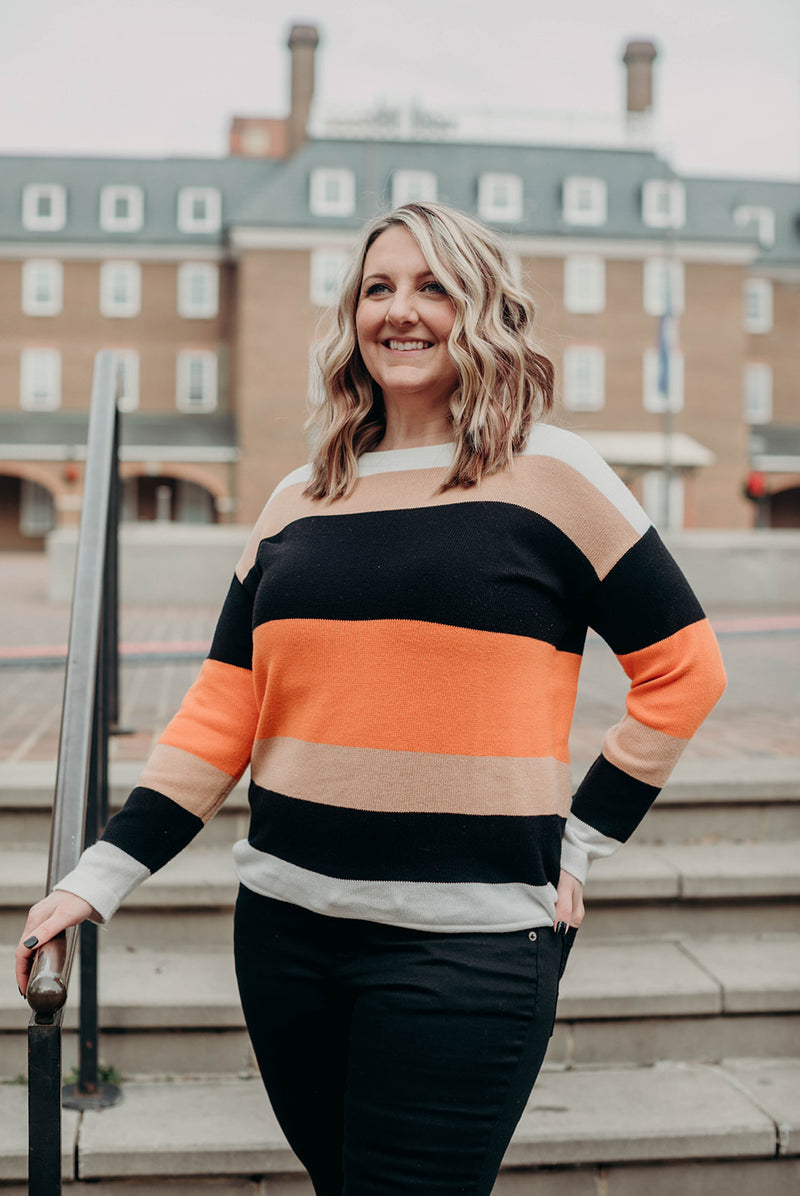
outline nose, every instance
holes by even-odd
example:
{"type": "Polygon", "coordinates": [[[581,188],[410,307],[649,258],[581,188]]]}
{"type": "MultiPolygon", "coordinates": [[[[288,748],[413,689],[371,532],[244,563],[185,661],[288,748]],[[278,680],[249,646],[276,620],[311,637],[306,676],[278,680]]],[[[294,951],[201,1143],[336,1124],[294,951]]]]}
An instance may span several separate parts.
{"type": "Polygon", "coordinates": [[[394,293],[386,315],[386,322],[395,326],[405,326],[412,325],[418,322],[418,318],[413,291],[398,287],[394,293]]]}

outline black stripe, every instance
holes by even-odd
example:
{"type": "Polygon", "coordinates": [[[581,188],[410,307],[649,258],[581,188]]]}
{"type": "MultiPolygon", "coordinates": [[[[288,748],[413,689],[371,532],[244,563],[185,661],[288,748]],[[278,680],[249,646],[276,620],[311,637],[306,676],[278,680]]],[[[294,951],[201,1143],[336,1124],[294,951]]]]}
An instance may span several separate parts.
{"type": "Polygon", "coordinates": [[[290,798],[250,783],[252,819],[249,841],[253,847],[311,871],[340,878],[385,881],[473,882],[496,883],[519,882],[535,885],[557,882],[564,820],[556,815],[522,817],[361,811],[290,798]]]}
{"type": "Polygon", "coordinates": [[[625,554],[597,588],[590,603],[588,614],[589,622],[610,645],[615,654],[621,655],[647,647],[704,618],[704,612],[686,579],[654,528],[650,528],[634,546],[625,554]]]}
{"type": "Polygon", "coordinates": [[[621,843],[627,841],[649,809],[659,792],[659,788],[633,778],[600,755],[590,768],[578,789],[572,802],[572,814],[604,835],[621,843]]]}
{"type": "Polygon", "coordinates": [[[598,579],[591,565],[568,537],[546,518],[511,503],[470,502],[461,504],[333,516],[310,516],[289,524],[279,534],[262,541],[257,554],[262,576],[254,607],[254,627],[274,619],[297,618],[351,620],[408,619],[532,637],[568,651],[581,652],[584,636],[577,608],[598,579]]]}
{"type": "Polygon", "coordinates": [[[217,623],[209,655],[210,659],[250,670],[252,669],[252,612],[253,600],[252,596],[235,575],[230,586],[217,623]]]}
{"type": "Polygon", "coordinates": [[[143,864],[153,873],[163,866],[188,844],[203,827],[202,820],[169,798],[151,789],[139,786],[134,789],[122,808],[109,821],[102,836],[102,841],[113,844],[143,864]]]}

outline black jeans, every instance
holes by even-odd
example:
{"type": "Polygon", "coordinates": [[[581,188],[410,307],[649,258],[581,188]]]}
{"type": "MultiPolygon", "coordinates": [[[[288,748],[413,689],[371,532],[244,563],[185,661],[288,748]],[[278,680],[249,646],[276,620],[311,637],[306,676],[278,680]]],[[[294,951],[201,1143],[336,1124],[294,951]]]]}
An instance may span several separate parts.
{"type": "Polygon", "coordinates": [[[235,952],[238,982],[247,1025],[267,1092],[287,1139],[310,1174],[317,1196],[385,1196],[412,1193],[485,1195],[491,1191],[505,1150],[539,1072],[554,1022],[558,983],[572,939],[563,940],[549,927],[505,933],[434,933],[321,915],[240,888],[235,917],[235,952]]]}

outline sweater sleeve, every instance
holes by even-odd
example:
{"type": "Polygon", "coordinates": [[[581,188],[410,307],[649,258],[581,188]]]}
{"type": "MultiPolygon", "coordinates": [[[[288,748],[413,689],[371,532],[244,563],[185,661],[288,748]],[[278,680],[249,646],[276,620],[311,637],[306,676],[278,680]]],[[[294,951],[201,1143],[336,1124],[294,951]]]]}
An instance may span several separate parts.
{"type": "Polygon", "coordinates": [[[609,855],[630,837],[667,780],[683,749],[725,689],[725,674],[716,638],[695,594],[654,528],[650,525],[599,581],[587,599],[586,621],[607,641],[630,679],[625,716],[605,735],[602,750],[576,791],[562,842],[562,867],[583,882],[591,859],[609,855]]]}
{"type": "Polygon", "coordinates": [[[130,892],[182,850],[218,810],[247,767],[255,736],[258,714],[252,671],[252,608],[259,577],[255,558],[258,536],[254,533],[235,573],[218,620],[210,652],[180,708],[159,739],[137,785],[120,811],[110,819],[99,841],[84,851],[76,867],[54,887],[83,897],[95,908],[99,921],[107,921],[130,892]]]}

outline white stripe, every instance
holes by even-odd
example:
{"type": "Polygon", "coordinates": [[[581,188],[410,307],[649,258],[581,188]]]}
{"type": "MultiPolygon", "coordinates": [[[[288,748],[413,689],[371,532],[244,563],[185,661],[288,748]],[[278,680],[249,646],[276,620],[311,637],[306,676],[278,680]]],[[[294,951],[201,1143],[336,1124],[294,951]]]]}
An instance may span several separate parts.
{"type": "Polygon", "coordinates": [[[76,868],[55,885],[55,889],[70,892],[86,900],[97,912],[102,922],[107,922],[122,902],[139,884],[151,875],[148,868],[116,846],[101,840],[85,850],[81,856],[76,868]]]}
{"type": "Polygon", "coordinates": [[[562,842],[561,864],[564,869],[585,884],[589,863],[594,859],[610,856],[621,846],[620,842],[602,833],[570,813],[567,821],[562,842]]]}
{"type": "Polygon", "coordinates": [[[329,877],[297,866],[258,850],[245,839],[235,843],[233,851],[238,877],[247,888],[257,893],[330,916],[368,920],[413,929],[443,932],[504,932],[553,924],[556,892],[553,885],[531,886],[523,884],[448,883],[357,880],[329,877]]]}

